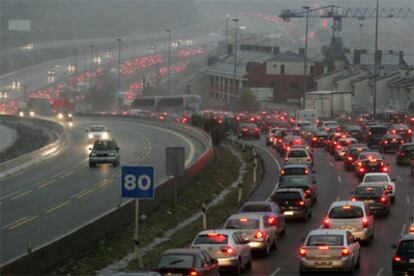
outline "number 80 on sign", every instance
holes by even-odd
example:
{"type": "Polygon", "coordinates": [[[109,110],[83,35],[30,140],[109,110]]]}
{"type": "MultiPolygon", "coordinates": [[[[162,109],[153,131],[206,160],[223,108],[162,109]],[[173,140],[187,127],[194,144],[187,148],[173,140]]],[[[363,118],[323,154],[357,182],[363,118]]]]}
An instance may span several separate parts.
{"type": "Polygon", "coordinates": [[[149,199],[154,199],[154,171],[153,167],[122,166],[122,171],[121,179],[122,187],[122,197],[126,198],[149,199]]]}

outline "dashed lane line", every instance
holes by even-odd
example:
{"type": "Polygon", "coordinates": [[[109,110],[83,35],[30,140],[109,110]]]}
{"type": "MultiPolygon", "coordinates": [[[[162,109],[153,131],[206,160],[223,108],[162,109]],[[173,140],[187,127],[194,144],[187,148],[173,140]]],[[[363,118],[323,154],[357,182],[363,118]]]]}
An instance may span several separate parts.
{"type": "Polygon", "coordinates": [[[62,171],[64,172],[60,172],[52,176],[52,178],[57,178],[66,173],[66,171],[62,171]]]}
{"type": "Polygon", "coordinates": [[[61,179],[62,179],[70,175],[74,174],[74,173],[73,169],[72,171],[67,172],[59,177],[61,179]]]}
{"type": "Polygon", "coordinates": [[[401,237],[404,235],[406,227],[406,224],[403,224],[402,227],[400,234],[400,238],[401,237]]]}
{"type": "Polygon", "coordinates": [[[3,200],[13,196],[21,192],[22,192],[22,190],[18,190],[18,191],[13,192],[0,198],[0,200],[3,200]]]}
{"type": "Polygon", "coordinates": [[[68,200],[60,204],[58,204],[58,205],[47,210],[46,211],[45,213],[47,214],[55,211],[67,205],[72,201],[68,200]]]}
{"type": "Polygon", "coordinates": [[[330,166],[333,167],[334,167],[334,165],[332,161],[329,161],[330,166]]]}
{"type": "Polygon", "coordinates": [[[76,197],[76,199],[79,199],[86,196],[87,195],[95,191],[95,188],[93,188],[88,190],[87,190],[82,193],[78,194],[76,197]]]}
{"type": "Polygon", "coordinates": [[[32,193],[32,190],[28,190],[24,192],[23,192],[12,197],[11,200],[15,200],[31,193],[32,193]]]}
{"type": "Polygon", "coordinates": [[[12,230],[21,226],[38,218],[38,216],[33,216],[31,217],[30,217],[13,225],[11,225],[11,226],[6,229],[8,230],[12,230]]]}
{"type": "Polygon", "coordinates": [[[58,180],[53,179],[51,180],[50,180],[41,184],[36,188],[41,189],[52,184],[56,182],[58,180]]]}
{"type": "Polygon", "coordinates": [[[24,217],[22,218],[21,218],[17,220],[2,227],[2,229],[4,229],[8,228],[13,225],[18,223],[28,218],[29,217],[24,217]]]}
{"type": "Polygon", "coordinates": [[[342,179],[341,176],[336,177],[338,178],[338,182],[342,183],[342,179]]]}
{"type": "Polygon", "coordinates": [[[410,196],[408,195],[406,195],[406,201],[409,206],[410,203],[410,196]]]}
{"type": "Polygon", "coordinates": [[[380,268],[376,275],[377,276],[383,275],[382,274],[384,270],[384,268],[380,268]]]}
{"type": "Polygon", "coordinates": [[[277,274],[281,269],[279,266],[275,271],[270,274],[270,276],[273,276],[277,274]]]}

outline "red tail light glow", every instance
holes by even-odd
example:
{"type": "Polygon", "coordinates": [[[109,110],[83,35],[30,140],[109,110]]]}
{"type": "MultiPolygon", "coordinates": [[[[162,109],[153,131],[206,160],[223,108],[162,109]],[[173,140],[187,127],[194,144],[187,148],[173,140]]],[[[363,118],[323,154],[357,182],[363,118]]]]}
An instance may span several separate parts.
{"type": "Polygon", "coordinates": [[[348,156],[347,158],[350,162],[351,160],[352,162],[353,158],[352,156],[348,156]]]}
{"type": "Polygon", "coordinates": [[[343,249],[342,247],[341,253],[342,251],[342,256],[348,256],[350,253],[349,249],[344,247],[343,249]]]}
{"type": "Polygon", "coordinates": [[[228,246],[221,246],[220,249],[223,253],[232,254],[234,253],[234,249],[232,247],[228,246]]]}
{"type": "Polygon", "coordinates": [[[382,202],[386,202],[387,201],[385,197],[381,197],[380,200],[382,202]]]}
{"type": "Polygon", "coordinates": [[[414,225],[411,225],[409,228],[409,233],[414,233],[414,225]]]}
{"type": "Polygon", "coordinates": [[[259,128],[255,128],[255,131],[258,132],[261,130],[259,128]]]}
{"type": "Polygon", "coordinates": [[[276,225],[277,219],[276,217],[268,217],[267,220],[268,224],[271,225],[276,225]]]}
{"type": "Polygon", "coordinates": [[[392,134],[396,134],[396,130],[394,128],[392,131],[392,134]]]}
{"type": "Polygon", "coordinates": [[[400,143],[403,144],[404,144],[404,140],[400,140],[400,143]]]}
{"type": "Polygon", "coordinates": [[[321,250],[329,250],[329,246],[319,246],[318,249],[321,250]]]}
{"type": "Polygon", "coordinates": [[[284,162],[288,162],[288,158],[286,157],[284,160],[284,162]]]}
{"type": "Polygon", "coordinates": [[[356,200],[356,198],[352,198],[352,201],[355,202],[356,200]]]}
{"type": "Polygon", "coordinates": [[[394,256],[393,259],[394,262],[401,262],[401,258],[398,256],[394,256]]]}
{"type": "Polygon", "coordinates": [[[257,233],[256,231],[255,238],[257,239],[261,239],[265,238],[266,235],[265,232],[259,231],[257,233]]]}
{"type": "Polygon", "coordinates": [[[325,218],[323,222],[323,227],[326,228],[330,228],[330,222],[329,218],[325,218]]]}
{"type": "Polygon", "coordinates": [[[304,206],[305,204],[305,202],[303,201],[300,201],[296,202],[296,205],[300,206],[304,206]]]}
{"type": "Polygon", "coordinates": [[[192,271],[191,273],[190,271],[190,276],[197,276],[198,274],[198,272],[196,271],[192,271]]]}
{"type": "Polygon", "coordinates": [[[302,247],[301,249],[300,247],[299,254],[301,257],[305,257],[306,255],[306,249],[302,247]]]}
{"type": "Polygon", "coordinates": [[[339,144],[338,146],[337,144],[336,149],[340,150],[342,148],[339,144]]]}
{"type": "Polygon", "coordinates": [[[360,168],[359,170],[360,172],[364,172],[366,170],[364,168],[360,168]]]}
{"type": "Polygon", "coordinates": [[[408,129],[408,133],[411,134],[412,132],[412,130],[410,129],[408,129]]]}
{"type": "Polygon", "coordinates": [[[313,137],[312,139],[313,141],[317,141],[317,137],[313,137]]]}
{"type": "Polygon", "coordinates": [[[248,219],[246,218],[240,218],[240,222],[243,222],[244,223],[248,221],[248,219]]]}
{"type": "Polygon", "coordinates": [[[307,189],[306,192],[308,194],[309,194],[313,191],[311,189],[307,189]]]}
{"type": "Polygon", "coordinates": [[[388,141],[386,140],[385,139],[384,144],[388,144],[388,141]]]}
{"type": "Polygon", "coordinates": [[[365,217],[364,216],[362,223],[363,221],[363,227],[366,228],[369,226],[369,222],[367,218],[365,217]]]}
{"type": "Polygon", "coordinates": [[[393,189],[394,188],[390,185],[388,185],[387,188],[388,191],[392,191],[393,189]]]}
{"type": "Polygon", "coordinates": [[[382,169],[383,172],[388,172],[388,167],[384,166],[382,169]]]}
{"type": "Polygon", "coordinates": [[[249,130],[247,128],[243,128],[243,131],[246,132],[249,130]]]}

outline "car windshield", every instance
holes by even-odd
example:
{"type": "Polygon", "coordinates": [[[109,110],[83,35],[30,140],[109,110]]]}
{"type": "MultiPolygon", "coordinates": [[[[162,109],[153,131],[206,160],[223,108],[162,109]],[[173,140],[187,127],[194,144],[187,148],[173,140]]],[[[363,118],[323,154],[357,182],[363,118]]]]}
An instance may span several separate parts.
{"type": "Polygon", "coordinates": [[[288,157],[297,158],[306,158],[307,156],[306,152],[303,150],[292,150],[288,152],[288,157]]]}
{"type": "Polygon", "coordinates": [[[241,212],[271,212],[272,210],[270,204],[247,204],[242,207],[241,212]]]}
{"type": "Polygon", "coordinates": [[[366,175],[363,182],[369,182],[367,183],[376,182],[388,182],[389,180],[387,175],[366,175]]]}
{"type": "Polygon", "coordinates": [[[355,195],[358,197],[378,197],[383,195],[383,187],[376,187],[368,186],[366,187],[358,187],[356,190],[355,195]]]}
{"type": "Polygon", "coordinates": [[[277,202],[288,201],[297,201],[302,200],[301,194],[297,192],[278,192],[276,193],[275,193],[272,199],[277,202]]]}
{"type": "Polygon", "coordinates": [[[228,235],[219,234],[215,233],[210,233],[206,235],[198,235],[195,241],[195,244],[227,244],[228,242],[228,235]]]}
{"type": "Polygon", "coordinates": [[[348,206],[344,205],[344,206],[333,207],[329,213],[329,218],[338,219],[347,219],[360,218],[364,216],[363,211],[360,207],[356,206],[348,206]]]}
{"type": "Polygon", "coordinates": [[[95,132],[101,132],[105,131],[105,127],[101,126],[94,126],[96,127],[92,127],[91,126],[90,131],[95,132]]]}
{"type": "Polygon", "coordinates": [[[158,263],[157,267],[162,268],[193,268],[194,266],[195,256],[191,255],[177,254],[165,254],[167,255],[162,255],[159,260],[158,263]]]}
{"type": "Polygon", "coordinates": [[[96,141],[93,148],[95,150],[115,150],[116,148],[116,146],[114,142],[110,141],[96,141]]]}
{"type": "Polygon", "coordinates": [[[344,239],[342,235],[312,235],[308,237],[306,244],[308,246],[342,246],[344,242],[344,239]]]}
{"type": "Polygon", "coordinates": [[[240,218],[238,219],[232,219],[228,220],[224,228],[225,229],[258,229],[260,225],[260,224],[258,219],[240,218]]]}

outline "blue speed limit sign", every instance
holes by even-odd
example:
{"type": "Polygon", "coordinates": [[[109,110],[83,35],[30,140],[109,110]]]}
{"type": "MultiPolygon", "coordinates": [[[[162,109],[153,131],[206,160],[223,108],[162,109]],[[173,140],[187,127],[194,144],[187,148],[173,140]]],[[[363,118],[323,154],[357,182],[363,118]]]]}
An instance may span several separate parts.
{"type": "Polygon", "coordinates": [[[154,167],[123,166],[122,168],[121,182],[122,184],[122,197],[126,198],[149,199],[154,199],[154,167]]]}

